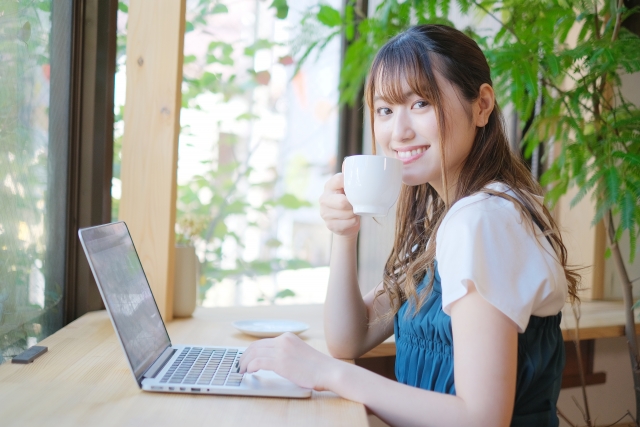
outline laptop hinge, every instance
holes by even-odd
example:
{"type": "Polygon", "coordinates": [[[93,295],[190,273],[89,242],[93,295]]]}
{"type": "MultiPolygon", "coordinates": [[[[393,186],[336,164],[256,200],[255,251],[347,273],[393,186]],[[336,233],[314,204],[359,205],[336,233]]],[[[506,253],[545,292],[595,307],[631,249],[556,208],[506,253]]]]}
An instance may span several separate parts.
{"type": "Polygon", "coordinates": [[[171,347],[167,347],[167,348],[145,372],[142,376],[141,380],[145,378],[154,378],[171,358],[176,351],[177,350],[171,347]]]}

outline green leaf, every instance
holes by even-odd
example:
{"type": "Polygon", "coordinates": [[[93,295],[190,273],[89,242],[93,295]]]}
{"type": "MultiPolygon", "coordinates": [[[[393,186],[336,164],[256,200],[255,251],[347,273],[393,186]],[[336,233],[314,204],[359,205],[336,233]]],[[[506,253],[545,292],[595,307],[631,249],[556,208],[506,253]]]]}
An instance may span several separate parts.
{"type": "Polygon", "coordinates": [[[212,73],[205,71],[199,81],[199,85],[203,88],[205,88],[212,92],[218,92],[221,87],[221,81],[222,75],[218,73],[212,73]]]}
{"type": "Polygon", "coordinates": [[[213,233],[214,238],[223,239],[228,232],[228,229],[226,225],[223,221],[221,221],[217,223],[213,233]]]}
{"type": "Polygon", "coordinates": [[[294,210],[304,207],[310,207],[313,205],[306,200],[302,200],[291,194],[286,193],[272,203],[277,206],[281,206],[287,209],[294,210]]]}
{"type": "Polygon", "coordinates": [[[637,235],[635,230],[635,226],[633,223],[629,229],[628,229],[630,240],[630,248],[629,263],[632,264],[634,263],[635,255],[636,255],[637,239],[637,235]]]}
{"type": "Polygon", "coordinates": [[[286,266],[285,268],[289,270],[294,270],[308,268],[312,268],[313,266],[312,264],[307,261],[300,259],[291,259],[286,261],[286,266]]]}
{"type": "Polygon", "coordinates": [[[552,76],[557,77],[560,73],[560,67],[559,62],[557,58],[554,54],[552,54],[546,57],[549,67],[552,76]]]}
{"type": "Polygon", "coordinates": [[[609,200],[603,200],[605,201],[600,201],[600,205],[597,208],[596,213],[591,223],[591,226],[594,226],[599,223],[607,212],[613,205],[613,203],[609,200]]]}
{"type": "Polygon", "coordinates": [[[244,49],[244,55],[248,56],[252,56],[259,50],[273,48],[271,47],[275,46],[279,44],[266,39],[257,39],[256,42],[249,46],[244,49]]]}
{"type": "Polygon", "coordinates": [[[339,11],[327,5],[321,5],[318,13],[317,14],[317,19],[323,24],[329,27],[334,27],[342,25],[342,19],[339,11]]]}
{"type": "MultiPolygon", "coordinates": [[[[128,13],[128,5],[121,1],[118,2],[118,7],[119,11],[123,12],[124,13],[128,13]]],[[[43,2],[41,3],[45,3],[47,2],[43,2]]]]}
{"type": "Polygon", "coordinates": [[[346,22],[345,35],[347,41],[352,41],[355,36],[354,10],[354,5],[348,4],[345,10],[345,18],[346,22]]]}
{"type": "Polygon", "coordinates": [[[276,248],[282,246],[282,242],[275,238],[270,238],[265,242],[265,246],[272,248],[276,248]]]}
{"type": "MultiPolygon", "coordinates": [[[[618,151],[616,151],[611,155],[614,157],[630,163],[636,166],[636,167],[640,167],[640,155],[631,153],[627,153],[618,151]]],[[[636,118],[633,125],[637,127],[640,123],[640,118],[636,118]]],[[[620,123],[620,121],[617,122],[620,123]]]]}
{"type": "Polygon", "coordinates": [[[185,26],[185,33],[187,33],[193,31],[195,28],[194,24],[190,21],[186,21],[185,26]]]}
{"type": "Polygon", "coordinates": [[[257,115],[252,113],[247,112],[239,115],[235,118],[235,120],[240,121],[244,120],[249,121],[261,118],[257,115]]]}
{"type": "Polygon", "coordinates": [[[286,19],[288,15],[289,8],[287,2],[287,0],[274,0],[270,6],[270,8],[272,8],[276,9],[276,17],[279,19],[286,19]]]}
{"type": "Polygon", "coordinates": [[[213,14],[228,13],[228,9],[227,6],[221,3],[217,3],[213,8],[210,13],[213,14]]]}
{"type": "Polygon", "coordinates": [[[194,55],[188,55],[184,57],[183,63],[186,64],[192,63],[196,61],[196,56],[194,55]]]}
{"type": "Polygon", "coordinates": [[[566,181],[560,181],[548,192],[546,193],[545,198],[553,207],[556,204],[560,197],[566,193],[568,185],[566,181]]]}
{"type": "Polygon", "coordinates": [[[297,295],[292,290],[288,289],[284,289],[280,291],[274,296],[274,299],[281,299],[289,297],[294,297],[297,295]]]}
{"type": "Polygon", "coordinates": [[[605,251],[604,257],[606,258],[604,259],[609,259],[611,257],[612,253],[611,249],[608,246],[605,251]]]}
{"type": "Polygon", "coordinates": [[[256,275],[265,275],[269,274],[273,272],[273,267],[272,269],[271,261],[263,261],[257,260],[249,263],[248,262],[248,266],[252,272],[256,275]]]}
{"type": "Polygon", "coordinates": [[[246,212],[246,208],[250,206],[249,204],[241,200],[235,200],[227,205],[224,209],[224,211],[226,215],[238,214],[243,214],[246,212]]]}
{"type": "Polygon", "coordinates": [[[584,197],[587,193],[589,189],[586,185],[581,187],[577,193],[572,199],[570,202],[570,208],[573,209],[584,197]]]}
{"type": "Polygon", "coordinates": [[[605,170],[600,169],[582,186],[580,188],[578,192],[570,202],[570,208],[574,208],[582,199],[589,192],[602,176],[605,172],[605,170]]]}
{"type": "Polygon", "coordinates": [[[617,203],[620,187],[620,179],[618,170],[614,167],[607,169],[605,173],[606,180],[609,197],[608,197],[612,205],[617,203]]]}
{"type": "Polygon", "coordinates": [[[631,192],[627,191],[624,195],[622,199],[621,210],[621,221],[620,226],[625,230],[630,230],[633,225],[633,215],[636,208],[636,201],[634,196],[631,192]]]}
{"type": "Polygon", "coordinates": [[[299,59],[296,64],[296,66],[294,71],[293,76],[297,76],[298,72],[308,57],[313,51],[316,47],[318,45],[319,41],[315,41],[308,46],[304,53],[299,59]]]}

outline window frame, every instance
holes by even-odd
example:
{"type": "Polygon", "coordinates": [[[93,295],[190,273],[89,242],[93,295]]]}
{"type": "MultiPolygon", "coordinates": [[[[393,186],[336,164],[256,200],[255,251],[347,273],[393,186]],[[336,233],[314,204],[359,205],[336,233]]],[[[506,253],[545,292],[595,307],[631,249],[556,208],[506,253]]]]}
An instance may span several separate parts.
{"type": "Polygon", "coordinates": [[[69,104],[67,121],[69,142],[67,199],[64,304],[64,325],[90,311],[105,309],[104,305],[81,247],[77,233],[80,228],[111,222],[111,188],[113,156],[114,91],[116,64],[116,41],[118,0],[79,0],[73,2],[72,14],[69,18],[72,30],[71,41],[70,75],[68,88],[69,104]]]}

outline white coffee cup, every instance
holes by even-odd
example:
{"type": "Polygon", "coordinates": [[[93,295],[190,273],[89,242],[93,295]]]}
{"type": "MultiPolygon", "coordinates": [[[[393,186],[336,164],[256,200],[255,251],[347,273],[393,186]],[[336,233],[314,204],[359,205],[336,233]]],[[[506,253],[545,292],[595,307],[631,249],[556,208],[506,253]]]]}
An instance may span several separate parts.
{"type": "Polygon", "coordinates": [[[355,214],[363,216],[386,216],[390,208],[397,201],[402,182],[402,170],[403,164],[401,160],[392,158],[374,155],[357,155],[344,158],[344,188],[347,199],[351,203],[355,214]]]}

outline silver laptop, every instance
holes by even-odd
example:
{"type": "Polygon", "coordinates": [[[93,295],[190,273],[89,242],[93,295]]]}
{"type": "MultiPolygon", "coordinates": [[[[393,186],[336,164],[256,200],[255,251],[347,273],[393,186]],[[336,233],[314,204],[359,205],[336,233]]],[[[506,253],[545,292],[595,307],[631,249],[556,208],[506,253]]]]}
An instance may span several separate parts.
{"type": "Polygon", "coordinates": [[[102,297],[137,384],[145,391],[181,393],[240,395],[304,398],[311,396],[311,390],[299,387],[271,371],[261,371],[251,374],[238,373],[239,359],[245,348],[234,347],[191,345],[172,345],[125,222],[118,222],[79,230],[80,239],[102,297]]]}

